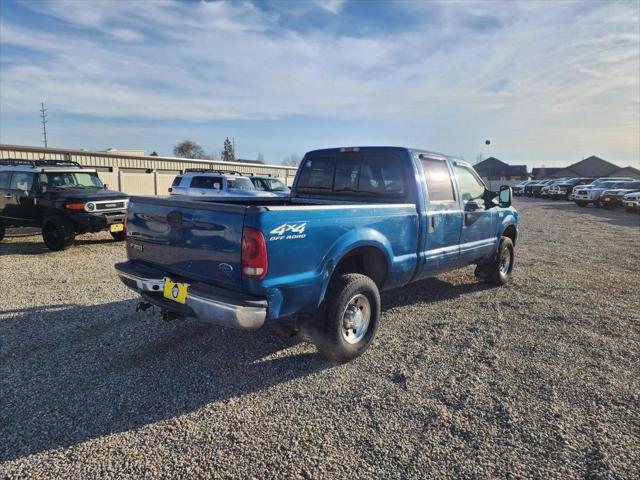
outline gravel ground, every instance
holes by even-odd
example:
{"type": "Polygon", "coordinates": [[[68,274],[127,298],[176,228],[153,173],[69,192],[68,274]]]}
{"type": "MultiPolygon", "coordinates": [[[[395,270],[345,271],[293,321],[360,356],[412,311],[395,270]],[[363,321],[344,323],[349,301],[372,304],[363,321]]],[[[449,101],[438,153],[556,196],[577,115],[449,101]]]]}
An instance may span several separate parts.
{"type": "Polygon", "coordinates": [[[227,330],[195,322],[163,323],[155,312],[135,313],[136,297],[117,281],[111,265],[125,257],[123,245],[112,242],[108,234],[83,235],[75,248],[59,253],[46,252],[39,237],[10,238],[0,245],[0,409],[0,478],[53,477],[75,478],[208,476],[219,478],[406,478],[444,477],[640,478],[640,325],[639,216],[579,207],[566,203],[525,199],[515,201],[522,216],[513,284],[495,289],[475,281],[471,267],[383,294],[383,319],[376,343],[364,356],[342,367],[326,364],[311,345],[284,341],[266,331],[250,332],[227,330]]]}

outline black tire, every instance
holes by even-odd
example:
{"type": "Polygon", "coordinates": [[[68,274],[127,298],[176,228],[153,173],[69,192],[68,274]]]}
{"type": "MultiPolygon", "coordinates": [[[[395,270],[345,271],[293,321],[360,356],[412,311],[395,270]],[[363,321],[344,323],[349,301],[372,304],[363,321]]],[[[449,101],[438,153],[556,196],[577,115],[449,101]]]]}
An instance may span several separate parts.
{"type": "Polygon", "coordinates": [[[380,314],[380,294],[377,286],[371,278],[361,274],[349,273],[333,279],[329,286],[325,301],[324,320],[321,331],[317,332],[313,335],[313,340],[321,354],[330,361],[338,363],[344,363],[354,359],[363,353],[371,344],[377,332],[380,314]],[[368,325],[356,335],[357,328],[347,329],[345,323],[348,319],[346,310],[351,309],[360,316],[352,321],[357,322],[366,317],[367,307],[369,315],[368,325]],[[350,335],[351,341],[347,340],[350,335]]]}
{"type": "Polygon", "coordinates": [[[602,207],[608,210],[612,210],[616,208],[616,207],[615,203],[611,202],[606,202],[608,203],[602,203],[602,207]]]}
{"type": "Polygon", "coordinates": [[[52,216],[46,218],[43,223],[42,230],[43,239],[46,246],[53,251],[59,251],[64,250],[72,246],[75,241],[75,229],[71,221],[61,216],[52,216]]]}
{"type": "Polygon", "coordinates": [[[6,230],[4,223],[1,220],[0,223],[0,241],[2,241],[5,236],[6,230]]]}
{"type": "Polygon", "coordinates": [[[558,196],[552,196],[551,199],[553,201],[557,201],[561,198],[558,196]]]}
{"type": "Polygon", "coordinates": [[[122,241],[126,240],[126,232],[124,231],[120,232],[110,232],[110,233],[114,240],[119,242],[122,241]]]}
{"type": "Polygon", "coordinates": [[[506,284],[510,281],[515,259],[514,245],[511,239],[503,236],[501,240],[496,259],[490,263],[476,266],[475,275],[481,280],[498,286],[506,284]],[[506,262],[508,259],[508,265],[506,262]]]}
{"type": "Polygon", "coordinates": [[[588,204],[588,202],[580,201],[576,201],[576,204],[580,207],[586,207],[588,204]]]}

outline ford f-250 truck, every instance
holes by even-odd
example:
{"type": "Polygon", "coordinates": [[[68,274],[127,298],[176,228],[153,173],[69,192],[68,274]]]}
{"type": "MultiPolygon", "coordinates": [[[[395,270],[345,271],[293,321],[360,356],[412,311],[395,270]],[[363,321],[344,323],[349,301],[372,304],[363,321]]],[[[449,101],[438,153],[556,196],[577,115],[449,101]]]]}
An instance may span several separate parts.
{"type": "Polygon", "coordinates": [[[381,313],[379,292],[475,263],[477,277],[497,285],[508,282],[514,265],[514,248],[517,238],[517,213],[511,205],[511,188],[502,186],[499,193],[488,191],[477,173],[464,161],[425,151],[394,147],[353,147],[311,151],[303,158],[289,198],[227,199],[132,197],[127,213],[128,261],[115,266],[123,282],[151,303],[160,306],[165,317],[195,318],[230,327],[253,329],[278,322],[306,332],[325,356],[340,363],[357,357],[370,345],[376,333],[381,313]]]}

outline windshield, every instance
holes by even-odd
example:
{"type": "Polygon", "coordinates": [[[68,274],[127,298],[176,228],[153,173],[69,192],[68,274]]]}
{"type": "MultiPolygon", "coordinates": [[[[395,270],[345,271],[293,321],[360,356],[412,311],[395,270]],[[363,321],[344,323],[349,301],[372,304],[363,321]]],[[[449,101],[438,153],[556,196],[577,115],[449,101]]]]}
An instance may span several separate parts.
{"type": "Polygon", "coordinates": [[[255,190],[254,186],[250,179],[245,177],[233,177],[231,178],[227,177],[228,189],[247,190],[255,190]]]}
{"type": "Polygon", "coordinates": [[[263,181],[268,184],[269,190],[272,191],[287,191],[289,190],[287,186],[283,184],[280,180],[273,178],[267,178],[263,179],[263,181]]]}
{"type": "Polygon", "coordinates": [[[53,189],[76,188],[104,188],[104,186],[95,172],[79,172],[47,172],[41,173],[39,178],[41,185],[45,185],[49,188],[53,189]]]}

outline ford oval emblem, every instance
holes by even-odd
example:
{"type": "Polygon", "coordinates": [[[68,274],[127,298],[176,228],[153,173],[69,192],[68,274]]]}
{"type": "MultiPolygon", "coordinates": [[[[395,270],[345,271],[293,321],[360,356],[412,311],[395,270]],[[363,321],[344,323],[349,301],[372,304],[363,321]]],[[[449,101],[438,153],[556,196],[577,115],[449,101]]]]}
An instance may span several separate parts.
{"type": "Polygon", "coordinates": [[[218,266],[219,271],[228,276],[233,272],[233,268],[230,264],[226,263],[220,263],[218,266]]]}

